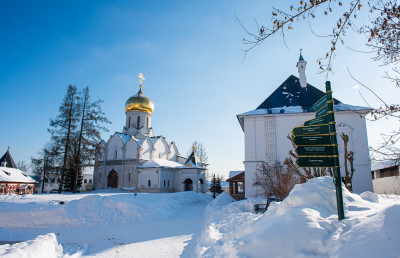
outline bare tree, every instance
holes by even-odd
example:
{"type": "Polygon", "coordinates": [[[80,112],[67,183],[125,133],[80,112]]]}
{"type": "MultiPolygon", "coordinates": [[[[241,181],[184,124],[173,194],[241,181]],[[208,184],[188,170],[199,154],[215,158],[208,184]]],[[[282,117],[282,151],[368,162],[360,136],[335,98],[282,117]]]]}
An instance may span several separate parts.
{"type": "MultiPolygon", "coordinates": [[[[245,52],[245,56],[251,50],[258,46],[267,39],[278,33],[284,40],[286,32],[294,29],[296,24],[303,20],[314,20],[321,16],[334,15],[333,21],[327,29],[328,34],[321,36],[311,31],[318,37],[330,38],[330,45],[328,45],[326,53],[317,60],[321,72],[326,73],[326,80],[332,70],[332,62],[335,55],[336,51],[340,44],[344,45],[346,36],[348,32],[353,31],[361,35],[360,39],[365,41],[366,46],[369,47],[374,55],[373,60],[381,62],[380,64],[392,67],[390,72],[385,72],[385,77],[393,82],[396,87],[400,87],[400,70],[398,66],[400,59],[400,5],[397,0],[351,0],[347,1],[337,0],[300,0],[294,5],[288,4],[286,10],[274,8],[272,10],[272,20],[270,25],[258,25],[256,20],[256,29],[252,30],[245,28],[239,20],[238,20],[248,36],[242,40],[246,47],[245,52]],[[362,11],[368,12],[369,21],[358,27],[355,22],[362,11]]],[[[382,160],[400,160],[400,146],[399,148],[400,130],[395,131],[382,135],[382,144],[377,148],[372,148],[373,151],[380,155],[382,160]]],[[[371,114],[372,118],[377,120],[383,117],[394,117],[399,119],[400,104],[387,104],[373,92],[384,104],[380,107],[375,109],[371,114]]],[[[362,84],[350,74],[353,79],[372,92],[369,88],[362,84]]]]}
{"type": "MultiPolygon", "coordinates": [[[[198,140],[194,141],[192,145],[195,149],[195,151],[197,155],[202,163],[206,163],[208,161],[208,157],[207,154],[206,149],[203,143],[199,142],[197,141],[198,140]]],[[[190,150],[187,152],[187,156],[189,156],[191,154],[192,150],[190,150]]]]}
{"type": "MultiPolygon", "coordinates": [[[[313,178],[327,175],[327,173],[332,177],[333,177],[333,173],[332,168],[301,168],[297,166],[298,165],[293,162],[292,158],[296,159],[300,156],[292,150],[290,150],[289,153],[289,157],[285,158],[284,163],[286,166],[290,167],[293,172],[300,178],[301,182],[302,183],[303,183],[313,178]]],[[[294,142],[294,136],[295,135],[291,134],[286,137],[291,141],[293,148],[297,148],[294,142]]]]}
{"type": "Polygon", "coordinates": [[[345,173],[344,182],[347,189],[351,192],[352,192],[352,179],[355,171],[354,166],[354,154],[352,151],[348,151],[348,145],[349,137],[347,134],[343,133],[340,135],[344,143],[344,165],[345,173]],[[350,170],[348,167],[348,162],[350,165],[350,170]]]}
{"type": "Polygon", "coordinates": [[[284,166],[278,162],[270,164],[263,162],[256,171],[255,178],[253,185],[256,186],[261,195],[267,198],[271,196],[276,196],[282,199],[286,198],[290,192],[293,188],[295,184],[302,182],[288,166],[284,166]]]}

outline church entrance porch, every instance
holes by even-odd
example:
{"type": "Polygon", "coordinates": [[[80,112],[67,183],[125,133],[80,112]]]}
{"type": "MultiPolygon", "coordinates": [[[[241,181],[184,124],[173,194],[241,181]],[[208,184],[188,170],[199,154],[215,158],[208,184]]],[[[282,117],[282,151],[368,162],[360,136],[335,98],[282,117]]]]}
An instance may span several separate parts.
{"type": "Polygon", "coordinates": [[[184,191],[193,191],[193,182],[190,178],[186,178],[188,179],[185,179],[184,184],[184,191]]]}
{"type": "Polygon", "coordinates": [[[118,173],[114,170],[113,170],[108,174],[107,187],[116,188],[118,187],[118,173]]]}

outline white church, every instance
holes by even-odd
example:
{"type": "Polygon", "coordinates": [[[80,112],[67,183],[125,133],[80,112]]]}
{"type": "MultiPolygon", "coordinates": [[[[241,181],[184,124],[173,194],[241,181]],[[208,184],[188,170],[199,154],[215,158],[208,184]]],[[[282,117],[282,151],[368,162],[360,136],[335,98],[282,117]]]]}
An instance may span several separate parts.
{"type": "MultiPolygon", "coordinates": [[[[325,90],[321,90],[307,83],[305,72],[307,63],[301,55],[297,64],[299,77],[291,75],[262,103],[254,110],[237,115],[241,127],[244,132],[245,150],[245,198],[254,197],[258,194],[253,184],[256,172],[262,161],[272,164],[279,162],[283,163],[284,159],[289,156],[288,152],[293,149],[291,142],[286,138],[294,127],[302,126],[305,121],[315,118],[314,103],[325,95],[325,90]]],[[[358,193],[366,191],[373,191],[366,125],[365,115],[370,112],[371,108],[347,105],[337,100],[335,93],[335,83],[332,83],[337,134],[346,133],[349,137],[348,150],[354,152],[354,162],[355,172],[352,180],[353,192],[358,193]]],[[[344,175],[343,140],[337,136],[338,140],[341,170],[342,175],[344,175]]],[[[325,89],[322,82],[320,89],[325,89]]]]}
{"type": "Polygon", "coordinates": [[[141,72],[139,76],[140,80],[140,88],[137,94],[129,98],[126,102],[125,107],[126,123],[121,132],[115,132],[106,143],[103,141],[96,156],[94,174],[94,188],[117,188],[125,190],[137,190],[140,192],[171,192],[190,191],[203,192],[207,191],[206,180],[207,164],[201,163],[194,148],[192,152],[188,158],[182,157],[179,153],[178,149],[174,142],[168,143],[164,136],[154,136],[151,124],[152,115],[154,110],[154,105],[150,99],[143,94],[142,87],[143,76],[141,72]]]}

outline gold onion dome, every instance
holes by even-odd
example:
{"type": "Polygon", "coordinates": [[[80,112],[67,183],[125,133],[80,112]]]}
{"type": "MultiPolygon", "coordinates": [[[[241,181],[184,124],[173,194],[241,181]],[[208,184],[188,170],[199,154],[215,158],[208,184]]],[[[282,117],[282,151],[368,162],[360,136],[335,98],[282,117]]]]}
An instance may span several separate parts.
{"type": "Polygon", "coordinates": [[[131,97],[126,101],[125,106],[125,110],[126,112],[131,111],[137,111],[146,112],[152,114],[154,109],[154,105],[152,101],[142,93],[142,85],[140,85],[140,88],[137,94],[131,97]]]}

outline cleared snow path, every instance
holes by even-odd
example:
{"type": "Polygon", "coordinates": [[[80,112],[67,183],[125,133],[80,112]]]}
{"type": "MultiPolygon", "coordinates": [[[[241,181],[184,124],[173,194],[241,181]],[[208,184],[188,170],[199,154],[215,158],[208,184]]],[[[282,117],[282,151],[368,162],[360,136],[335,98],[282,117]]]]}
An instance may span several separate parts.
{"type": "Polygon", "coordinates": [[[190,257],[194,257],[195,242],[201,230],[203,221],[204,211],[207,203],[201,202],[185,206],[177,210],[167,218],[162,218],[148,222],[144,222],[128,224],[100,225],[94,226],[47,228],[35,228],[13,229],[12,232],[15,239],[31,239],[39,235],[43,235],[49,232],[55,232],[58,242],[62,245],[65,253],[73,254],[80,250],[83,252],[83,257],[190,257]]]}

